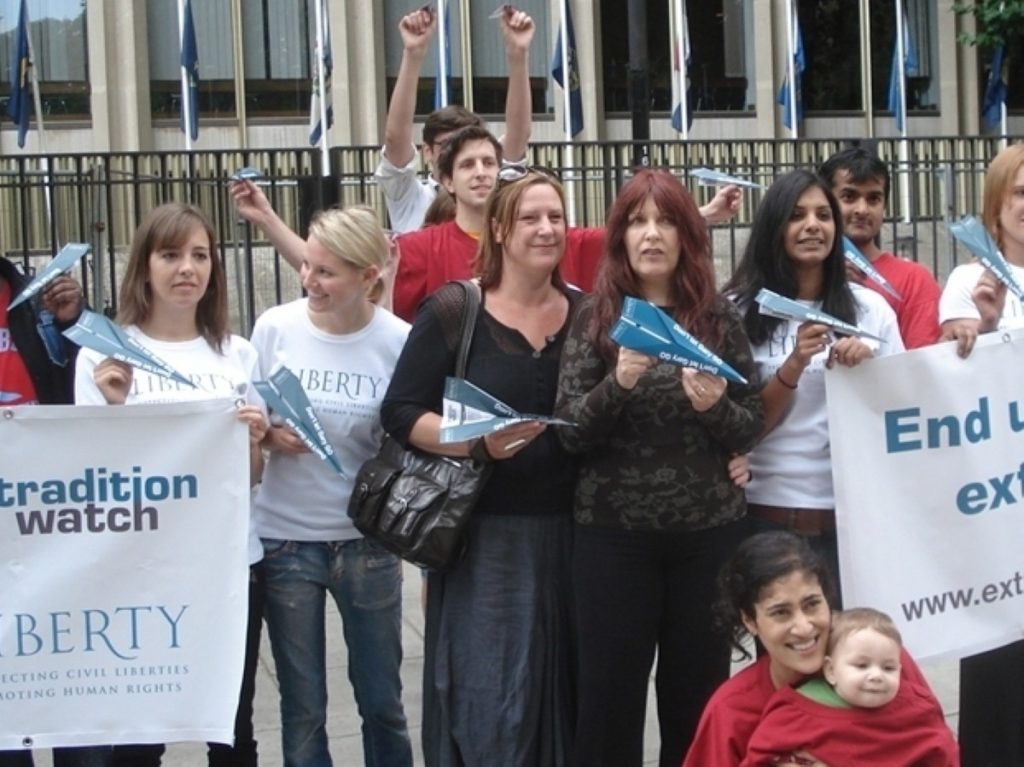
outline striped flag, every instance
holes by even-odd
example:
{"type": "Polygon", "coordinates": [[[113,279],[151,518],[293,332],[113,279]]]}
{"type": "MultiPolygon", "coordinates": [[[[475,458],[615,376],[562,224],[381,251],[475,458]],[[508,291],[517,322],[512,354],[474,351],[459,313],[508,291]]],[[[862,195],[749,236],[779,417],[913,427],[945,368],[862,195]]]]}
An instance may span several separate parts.
{"type": "Polygon", "coordinates": [[[563,56],[562,40],[563,36],[563,29],[560,25],[551,68],[552,78],[567,94],[569,124],[566,129],[568,136],[575,136],[583,130],[584,125],[579,73],[575,38],[570,5],[570,0],[562,0],[562,14],[567,54],[563,56]],[[568,78],[564,77],[566,67],[568,71],[568,78]]]}
{"type": "Polygon", "coordinates": [[[331,82],[333,63],[328,12],[325,0],[317,0],[318,6],[315,61],[313,69],[312,92],[310,112],[310,124],[309,143],[314,146],[320,143],[324,133],[322,123],[325,113],[328,131],[333,124],[333,111],[331,82]]]}
{"type": "Polygon", "coordinates": [[[26,0],[21,0],[16,34],[11,66],[11,94],[5,112],[18,127],[18,147],[24,147],[32,110],[32,97],[31,88],[35,79],[33,69],[29,36],[29,18],[26,0]]]}
{"type": "Polygon", "coordinates": [[[183,82],[182,104],[180,120],[180,129],[185,132],[186,111],[189,125],[188,135],[195,141],[198,137],[199,130],[198,123],[198,88],[199,84],[198,65],[198,55],[195,30],[191,4],[191,0],[187,0],[184,5],[180,63],[184,73],[183,82]],[[184,106],[187,99],[188,109],[184,106]]]}

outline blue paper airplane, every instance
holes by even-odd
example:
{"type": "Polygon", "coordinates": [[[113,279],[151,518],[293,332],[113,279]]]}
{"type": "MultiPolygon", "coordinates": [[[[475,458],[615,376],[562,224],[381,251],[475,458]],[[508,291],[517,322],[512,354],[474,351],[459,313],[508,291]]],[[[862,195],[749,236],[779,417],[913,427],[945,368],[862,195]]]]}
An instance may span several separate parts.
{"type": "Polygon", "coordinates": [[[325,431],[299,380],[291,370],[279,364],[271,373],[267,381],[254,381],[253,385],[269,407],[285,421],[311,452],[330,466],[341,478],[346,476],[333,446],[328,439],[325,431]]]}
{"type": "Polygon", "coordinates": [[[13,392],[0,391],[0,405],[12,402],[21,399],[21,395],[17,393],[13,392]]]}
{"type": "Polygon", "coordinates": [[[784,297],[767,289],[761,289],[755,298],[761,314],[787,320],[794,320],[798,322],[810,322],[825,325],[839,333],[863,338],[867,338],[881,342],[881,338],[861,329],[857,326],[843,321],[826,313],[812,309],[801,303],[784,297]]]}
{"type": "Polygon", "coordinates": [[[8,306],[8,309],[12,309],[40,292],[50,283],[63,273],[67,271],[92,248],[89,244],[79,243],[69,243],[49,262],[45,265],[14,299],[8,306]]]}
{"type": "Polygon", "coordinates": [[[880,286],[886,292],[896,299],[901,300],[902,296],[871,263],[860,251],[852,241],[844,235],[842,241],[844,256],[870,279],[880,286]]]}
{"type": "Polygon", "coordinates": [[[255,181],[263,177],[263,173],[259,170],[257,168],[246,166],[235,171],[230,178],[233,180],[248,180],[255,181]]]}
{"type": "Polygon", "coordinates": [[[63,331],[63,335],[81,347],[87,348],[142,370],[165,377],[193,388],[199,388],[193,382],[178,372],[139,342],[125,333],[123,329],[104,315],[88,310],[83,311],[75,325],[63,331]]]}
{"type": "Polygon", "coordinates": [[[658,307],[650,302],[627,296],[624,300],[621,315],[609,333],[611,339],[623,347],[684,367],[690,367],[740,383],[746,384],[747,380],[658,307]]]}
{"type": "Polygon", "coordinates": [[[710,185],[719,186],[736,185],[750,188],[763,189],[763,185],[713,170],[709,168],[701,167],[689,171],[688,175],[697,178],[701,185],[710,185]]]}
{"type": "Polygon", "coordinates": [[[572,423],[553,416],[524,413],[520,413],[476,386],[462,379],[447,376],[443,401],[443,412],[439,441],[443,444],[468,440],[501,430],[514,424],[533,421],[556,425],[573,425],[572,423]]]}
{"type": "Polygon", "coordinates": [[[984,226],[977,218],[969,216],[949,225],[950,232],[991,272],[1020,300],[1024,303],[1024,290],[1018,282],[1015,274],[984,226]]]}

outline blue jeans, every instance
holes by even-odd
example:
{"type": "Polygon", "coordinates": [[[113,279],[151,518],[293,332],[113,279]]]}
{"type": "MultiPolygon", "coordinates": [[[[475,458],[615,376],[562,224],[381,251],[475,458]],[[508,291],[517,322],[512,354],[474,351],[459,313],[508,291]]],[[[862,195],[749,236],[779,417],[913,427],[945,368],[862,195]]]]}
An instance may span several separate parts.
{"type": "Polygon", "coordinates": [[[365,539],[330,542],[301,542],[264,539],[266,588],[265,617],[279,681],[281,696],[282,746],[285,767],[331,767],[326,728],[327,689],[325,651],[325,605],[328,592],[334,599],[342,618],[343,633],[349,655],[348,672],[361,719],[365,767],[412,767],[412,754],[401,698],[401,561],[365,539]]]}

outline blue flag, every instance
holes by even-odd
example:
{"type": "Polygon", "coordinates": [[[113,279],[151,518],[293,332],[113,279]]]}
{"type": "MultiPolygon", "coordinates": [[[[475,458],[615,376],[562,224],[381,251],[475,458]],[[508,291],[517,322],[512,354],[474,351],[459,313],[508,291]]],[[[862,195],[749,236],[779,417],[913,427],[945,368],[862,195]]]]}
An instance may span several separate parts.
{"type": "Polygon", "coordinates": [[[438,14],[443,40],[439,37],[437,57],[434,98],[434,110],[439,109],[449,105],[451,98],[451,91],[452,61],[450,39],[450,17],[447,6],[447,0],[438,0],[438,14]]]}
{"type": "Polygon", "coordinates": [[[185,113],[184,104],[187,97],[189,106],[189,134],[192,140],[196,140],[198,136],[198,87],[199,83],[198,68],[198,55],[194,24],[191,6],[191,0],[185,0],[180,64],[186,70],[187,80],[187,92],[182,94],[182,107],[180,119],[180,129],[185,133],[185,113]]]}
{"type": "Polygon", "coordinates": [[[551,69],[553,80],[564,89],[568,87],[569,97],[569,107],[570,135],[575,136],[583,130],[583,112],[575,37],[569,0],[563,0],[563,16],[566,26],[566,33],[568,52],[567,58],[569,71],[567,86],[565,81],[562,58],[561,28],[557,38],[551,69]]]}
{"type": "MultiPolygon", "coordinates": [[[[901,93],[898,54],[899,49],[898,41],[894,39],[888,98],[888,108],[894,115],[897,130],[901,133],[904,129],[906,115],[906,92],[901,93]]],[[[900,7],[903,14],[903,52],[904,56],[903,69],[904,77],[916,75],[918,70],[918,61],[915,44],[908,24],[906,14],[900,7]]]]}
{"type": "Polygon", "coordinates": [[[1002,120],[1002,110],[1007,98],[1007,85],[1004,72],[1005,60],[1005,45],[999,45],[994,49],[989,73],[985,90],[982,111],[984,126],[989,129],[1000,125],[1002,120]]]}
{"type": "Polygon", "coordinates": [[[312,93],[310,112],[310,124],[309,143],[314,146],[320,143],[322,134],[321,113],[321,98],[326,98],[326,117],[328,131],[333,124],[332,81],[333,60],[327,3],[322,0],[317,0],[321,5],[321,27],[318,37],[318,44],[320,48],[320,58],[313,70],[312,93]],[[317,67],[322,67],[323,71],[324,95],[320,91],[320,82],[317,67]]]}
{"type": "Polygon", "coordinates": [[[18,125],[18,135],[17,142],[19,147],[24,147],[32,109],[31,83],[32,79],[29,33],[29,20],[26,0],[21,0],[17,29],[11,64],[11,94],[7,105],[6,112],[13,122],[18,125]]]}
{"type": "Polygon", "coordinates": [[[792,11],[792,17],[790,21],[792,28],[792,37],[794,41],[793,60],[792,69],[795,83],[791,84],[788,71],[775,101],[782,106],[783,115],[782,119],[783,125],[787,128],[792,129],[792,106],[794,98],[796,105],[796,118],[798,123],[804,119],[804,109],[802,99],[802,75],[806,68],[806,61],[802,41],[802,37],[795,2],[791,5],[792,11]]]}
{"type": "Polygon", "coordinates": [[[692,79],[690,75],[692,64],[692,51],[690,40],[686,6],[684,1],[682,9],[681,30],[681,51],[679,41],[673,40],[673,50],[672,55],[673,69],[676,74],[673,78],[673,109],[671,117],[671,126],[678,132],[683,132],[682,111],[682,100],[686,99],[687,115],[686,127],[688,131],[693,126],[695,101],[693,96],[692,79]]]}

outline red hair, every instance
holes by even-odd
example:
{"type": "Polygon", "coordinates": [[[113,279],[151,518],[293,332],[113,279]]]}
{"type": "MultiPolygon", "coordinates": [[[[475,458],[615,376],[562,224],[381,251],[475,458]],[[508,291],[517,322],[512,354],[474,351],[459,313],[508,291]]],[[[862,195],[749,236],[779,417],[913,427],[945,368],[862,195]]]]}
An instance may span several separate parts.
{"type": "Polygon", "coordinates": [[[715,309],[718,299],[714,273],[710,238],[704,221],[690,194],[674,176],[665,170],[641,169],[621,188],[607,215],[605,249],[596,279],[594,315],[591,328],[592,338],[608,362],[615,361],[618,347],[608,338],[608,331],[620,315],[624,296],[643,297],[640,282],[629,262],[625,240],[631,217],[650,199],[675,227],[679,235],[680,255],[669,288],[673,315],[677,322],[711,348],[718,347],[722,339],[720,315],[715,309]]]}

